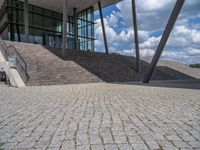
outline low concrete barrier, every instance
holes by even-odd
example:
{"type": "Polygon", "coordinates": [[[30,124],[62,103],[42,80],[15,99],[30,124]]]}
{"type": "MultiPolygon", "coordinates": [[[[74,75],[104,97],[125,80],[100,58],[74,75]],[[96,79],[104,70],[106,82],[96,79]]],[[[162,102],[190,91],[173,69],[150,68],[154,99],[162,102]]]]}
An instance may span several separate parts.
{"type": "Polygon", "coordinates": [[[5,72],[7,77],[8,78],[11,85],[11,86],[16,87],[26,87],[25,83],[24,83],[16,69],[12,67],[11,66],[9,62],[5,60],[0,50],[0,66],[1,72],[5,72]]]}

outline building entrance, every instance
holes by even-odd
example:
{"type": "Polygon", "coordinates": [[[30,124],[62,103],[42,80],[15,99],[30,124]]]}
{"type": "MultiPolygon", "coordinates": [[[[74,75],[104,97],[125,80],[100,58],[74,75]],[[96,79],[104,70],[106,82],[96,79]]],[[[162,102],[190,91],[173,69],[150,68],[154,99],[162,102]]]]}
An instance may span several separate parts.
{"type": "Polygon", "coordinates": [[[62,42],[62,36],[61,35],[57,35],[52,33],[45,33],[43,37],[44,39],[43,38],[44,44],[44,45],[57,48],[61,48],[62,44],[61,46],[62,42]]]}
{"type": "MultiPolygon", "coordinates": [[[[46,33],[43,35],[43,39],[44,43],[43,44],[49,47],[60,48],[62,47],[62,36],[60,35],[55,34],[51,33],[46,33]]],[[[72,37],[67,37],[67,43],[66,47],[70,49],[74,49],[74,38],[72,37]]],[[[79,40],[77,42],[78,47],[80,47],[79,40]]]]}

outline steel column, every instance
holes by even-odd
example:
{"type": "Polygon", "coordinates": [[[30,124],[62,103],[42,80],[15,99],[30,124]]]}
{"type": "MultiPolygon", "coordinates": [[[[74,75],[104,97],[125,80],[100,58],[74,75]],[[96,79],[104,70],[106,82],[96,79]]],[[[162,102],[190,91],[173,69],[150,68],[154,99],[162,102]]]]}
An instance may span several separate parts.
{"type": "Polygon", "coordinates": [[[19,6],[20,5],[16,4],[16,9],[17,7],[16,12],[16,28],[18,40],[18,42],[21,42],[21,39],[19,25],[19,12],[18,8],[19,10],[19,6]]]}
{"type": "Polygon", "coordinates": [[[78,28],[77,23],[77,8],[72,9],[74,10],[74,48],[75,50],[79,49],[77,48],[78,34],[78,30],[77,26],[78,28]]]}
{"type": "Polygon", "coordinates": [[[63,0],[63,21],[62,36],[62,57],[65,58],[66,57],[66,53],[67,41],[67,20],[68,14],[67,15],[68,6],[68,0],[63,0]]]}
{"type": "Polygon", "coordinates": [[[139,72],[141,71],[140,62],[140,57],[139,46],[138,33],[137,20],[136,9],[135,0],[132,0],[132,9],[133,21],[134,29],[134,33],[135,39],[134,37],[135,41],[135,46],[136,60],[136,71],[139,72]]]}
{"type": "Polygon", "coordinates": [[[107,55],[109,53],[108,48],[107,39],[106,35],[104,22],[102,10],[101,2],[99,0],[98,3],[99,11],[100,15],[102,28],[104,41],[105,49],[107,55]]]}
{"type": "Polygon", "coordinates": [[[25,32],[26,41],[28,44],[29,40],[29,15],[28,4],[28,0],[24,0],[24,18],[25,32]]]}
{"type": "MultiPolygon", "coordinates": [[[[15,41],[14,28],[14,23],[13,18],[14,20],[14,14],[13,16],[14,12],[13,9],[15,9],[11,7],[11,12],[10,16],[11,14],[10,19],[11,23],[10,24],[10,37],[11,41],[15,41]]],[[[13,1],[11,1],[11,6],[13,6],[13,1]]]]}
{"type": "Polygon", "coordinates": [[[150,67],[147,73],[143,82],[144,83],[149,83],[150,80],[154,70],[155,70],[155,68],[161,55],[164,48],[169,37],[174,25],[183,6],[185,0],[177,0],[177,1],[172,12],[166,27],[161,39],[161,40],[158,46],[154,56],[151,63],[150,67]]]}

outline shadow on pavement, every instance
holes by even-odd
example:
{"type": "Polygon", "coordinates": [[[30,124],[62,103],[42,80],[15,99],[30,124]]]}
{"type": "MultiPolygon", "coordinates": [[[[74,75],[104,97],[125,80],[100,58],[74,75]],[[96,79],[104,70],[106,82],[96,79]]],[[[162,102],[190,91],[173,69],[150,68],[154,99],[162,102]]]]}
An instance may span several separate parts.
{"type": "Polygon", "coordinates": [[[145,84],[140,82],[136,82],[122,83],[115,83],[118,84],[123,84],[134,85],[145,86],[160,87],[173,88],[177,88],[192,89],[199,89],[200,91],[200,79],[195,79],[193,80],[175,80],[159,81],[152,81],[148,84],[145,84]]]}

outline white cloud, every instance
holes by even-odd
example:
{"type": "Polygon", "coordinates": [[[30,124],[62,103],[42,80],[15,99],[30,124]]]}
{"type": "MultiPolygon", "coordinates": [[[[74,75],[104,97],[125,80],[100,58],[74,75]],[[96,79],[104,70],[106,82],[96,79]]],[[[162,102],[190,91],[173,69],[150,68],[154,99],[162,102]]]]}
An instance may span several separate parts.
{"type": "MultiPolygon", "coordinates": [[[[100,19],[98,19],[96,20],[95,31],[95,36],[97,39],[95,42],[95,44],[97,48],[100,51],[104,51],[102,50],[104,47],[103,36],[101,23],[100,19]]],[[[109,27],[108,19],[106,18],[104,18],[105,27],[106,31],[107,39],[109,46],[112,43],[116,43],[118,41],[118,36],[114,29],[110,26],[109,27]]],[[[116,44],[114,45],[118,46],[116,44]]]]}
{"type": "Polygon", "coordinates": [[[108,22],[108,25],[111,27],[116,27],[114,28],[118,27],[118,21],[119,17],[116,12],[111,13],[113,14],[109,14],[111,15],[106,17],[108,22]]]}
{"type": "Polygon", "coordinates": [[[173,31],[171,36],[170,37],[168,44],[168,47],[172,48],[170,49],[179,48],[184,48],[184,49],[192,46],[192,47],[196,48],[200,48],[199,44],[200,42],[200,30],[190,29],[185,26],[176,26],[173,31]]]}
{"type": "Polygon", "coordinates": [[[191,49],[189,50],[185,53],[189,56],[191,56],[200,57],[200,49],[191,49]]]}
{"type": "MultiPolygon", "coordinates": [[[[186,0],[185,4],[174,29],[170,37],[162,56],[163,59],[171,60],[188,63],[196,62],[200,62],[200,29],[198,25],[190,23],[189,19],[195,19],[196,17],[200,17],[200,0],[186,0]]],[[[136,0],[137,11],[138,19],[139,37],[141,56],[147,58],[149,58],[153,56],[160,40],[161,36],[154,36],[153,32],[159,31],[163,31],[164,28],[170,15],[171,11],[175,4],[176,0],[161,0],[136,0]]],[[[109,15],[104,18],[106,30],[110,51],[128,55],[134,55],[134,34],[132,22],[132,15],[131,0],[125,0],[115,5],[119,11],[114,11],[109,15]]],[[[95,28],[95,34],[97,39],[96,44],[97,50],[103,51],[104,47],[103,39],[102,35],[101,22],[97,18],[95,28]]]]}

